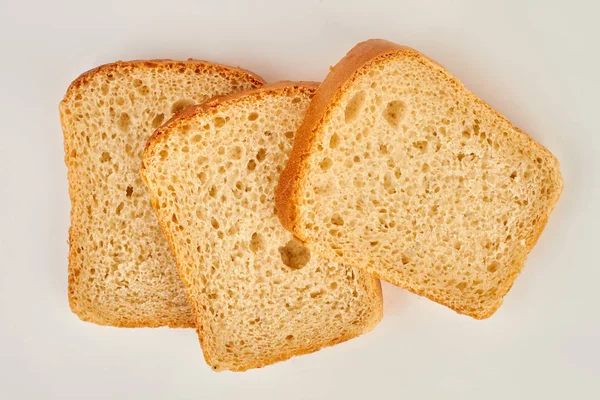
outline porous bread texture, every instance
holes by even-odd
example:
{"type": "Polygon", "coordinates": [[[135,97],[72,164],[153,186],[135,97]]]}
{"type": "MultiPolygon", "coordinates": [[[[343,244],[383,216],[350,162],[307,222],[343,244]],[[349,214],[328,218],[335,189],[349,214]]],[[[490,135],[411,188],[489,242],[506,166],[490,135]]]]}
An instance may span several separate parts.
{"type": "Polygon", "coordinates": [[[382,40],[371,40],[357,45],[332,70],[315,95],[303,124],[299,130],[286,168],[282,174],[277,192],[277,205],[281,222],[314,252],[332,260],[358,267],[382,279],[447,306],[458,312],[480,319],[489,317],[498,309],[542,231],[563,187],[558,161],[551,153],[470,92],[441,66],[414,50],[382,40]]]}
{"type": "Polygon", "coordinates": [[[245,93],[236,94],[186,110],[154,134],[144,155],[142,174],[151,194],[153,205],[172,248],[197,319],[198,334],[206,361],[213,369],[239,371],[260,367],[344,341],[371,330],[382,317],[382,301],[379,281],[359,270],[324,260],[311,253],[281,226],[274,212],[274,194],[277,181],[292,145],[294,134],[304,115],[316,84],[283,82],[245,93]]]}
{"type": "Polygon", "coordinates": [[[217,95],[262,86],[262,79],[246,71],[200,61],[158,61],[119,62],[102,66],[82,75],[72,83],[59,107],[64,136],[65,160],[68,169],[69,189],[72,205],[70,235],[68,296],[72,311],[83,320],[98,324],[125,327],[194,327],[194,319],[173,259],[149,202],[149,197],[139,175],[142,153],[147,140],[155,129],[179,110],[217,95]]]}

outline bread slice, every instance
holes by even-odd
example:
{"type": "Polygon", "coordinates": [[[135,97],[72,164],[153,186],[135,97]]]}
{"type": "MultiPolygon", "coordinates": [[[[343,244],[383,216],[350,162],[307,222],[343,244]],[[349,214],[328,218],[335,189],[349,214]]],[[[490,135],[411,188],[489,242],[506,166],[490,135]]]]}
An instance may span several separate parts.
{"type": "Polygon", "coordinates": [[[526,256],[538,239],[563,187],[558,161],[551,153],[470,92],[443,67],[414,50],[382,40],[370,40],[356,46],[331,71],[315,95],[295,141],[288,164],[281,176],[276,197],[281,222],[314,252],[332,260],[358,267],[382,279],[478,319],[489,317],[497,310],[523,265],[526,256]]]}
{"type": "Polygon", "coordinates": [[[184,111],[156,132],[150,140],[143,159],[142,175],[148,187],[162,227],[170,243],[197,319],[196,323],[206,362],[215,370],[240,371],[260,367],[344,341],[371,330],[383,315],[380,282],[364,272],[321,259],[301,245],[280,224],[274,212],[274,195],[277,180],[291,148],[294,134],[315,91],[316,84],[283,82],[245,93],[234,94],[184,111]]]}
{"type": "Polygon", "coordinates": [[[125,327],[194,327],[194,319],[173,259],[149,202],[149,197],[139,175],[142,153],[147,140],[155,129],[179,110],[192,104],[201,102],[215,95],[262,86],[263,80],[255,75],[242,70],[200,61],[159,61],[119,62],[102,66],[83,74],[72,83],[60,105],[60,115],[64,133],[65,161],[68,168],[69,189],[72,205],[69,235],[69,302],[72,310],[83,320],[98,324],[125,327]]]}

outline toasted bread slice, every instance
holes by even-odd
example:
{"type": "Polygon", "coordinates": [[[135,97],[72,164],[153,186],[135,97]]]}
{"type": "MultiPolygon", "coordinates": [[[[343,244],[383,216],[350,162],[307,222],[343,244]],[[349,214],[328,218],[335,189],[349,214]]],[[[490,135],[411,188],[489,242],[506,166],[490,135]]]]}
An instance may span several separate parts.
{"type": "Polygon", "coordinates": [[[276,183],[292,145],[294,133],[303,117],[317,84],[285,82],[244,93],[235,94],[185,110],[156,132],[150,140],[143,159],[142,174],[151,194],[152,201],[162,227],[170,243],[197,319],[198,333],[206,361],[213,369],[239,371],[263,366],[341,342],[371,330],[382,316],[382,301],[379,281],[359,270],[321,259],[297,242],[280,224],[274,212],[274,196],[276,183]]]}
{"type": "Polygon", "coordinates": [[[360,268],[380,278],[475,318],[488,318],[498,309],[542,231],[563,187],[558,161],[551,153],[470,92],[443,67],[414,50],[382,40],[371,40],[357,45],[332,70],[315,95],[296,138],[289,160],[279,182],[276,199],[281,222],[314,252],[329,259],[360,268]]]}
{"type": "Polygon", "coordinates": [[[64,134],[65,160],[68,168],[69,188],[72,206],[69,236],[69,302],[72,310],[83,320],[98,324],[125,327],[194,327],[194,319],[173,259],[149,202],[149,197],[139,175],[142,153],[147,140],[156,128],[182,108],[204,101],[212,96],[262,86],[263,80],[250,72],[200,61],[161,61],[119,62],[102,66],[82,75],[72,83],[59,107],[64,134]]]}

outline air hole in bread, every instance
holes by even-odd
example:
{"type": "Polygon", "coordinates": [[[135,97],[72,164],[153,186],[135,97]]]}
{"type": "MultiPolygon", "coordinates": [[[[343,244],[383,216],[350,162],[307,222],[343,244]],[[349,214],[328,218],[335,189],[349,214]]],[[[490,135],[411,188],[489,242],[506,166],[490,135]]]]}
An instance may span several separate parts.
{"type": "Polygon", "coordinates": [[[190,106],[194,104],[194,101],[189,99],[181,99],[172,104],[171,113],[175,114],[190,106]]]}
{"type": "Polygon", "coordinates": [[[284,246],[279,247],[278,249],[282,259],[282,262],[287,266],[293,269],[297,269],[301,268],[307,264],[310,260],[310,251],[296,240],[292,239],[284,246]]]}
{"type": "Polygon", "coordinates": [[[103,163],[108,162],[112,160],[112,158],[108,152],[103,152],[100,158],[100,161],[103,163]]]}
{"type": "Polygon", "coordinates": [[[121,113],[121,114],[118,121],[119,130],[120,129],[123,131],[128,131],[130,127],[131,121],[131,119],[128,113],[121,113]]]}
{"type": "Polygon", "coordinates": [[[332,160],[330,158],[326,157],[321,161],[319,165],[320,165],[321,169],[325,171],[331,168],[333,164],[332,160]]]}
{"type": "Polygon", "coordinates": [[[124,203],[122,202],[117,206],[116,210],[116,214],[119,215],[120,215],[122,210],[124,206],[124,203]]]}
{"type": "Polygon", "coordinates": [[[490,263],[487,267],[488,272],[494,273],[495,272],[499,269],[500,265],[497,261],[493,261],[495,262],[490,263]]]}
{"type": "Polygon", "coordinates": [[[257,153],[256,158],[258,162],[262,162],[265,159],[266,155],[266,150],[265,148],[261,148],[257,153]]]}
{"type": "Polygon", "coordinates": [[[264,240],[261,234],[256,232],[254,232],[251,237],[250,244],[250,249],[255,253],[264,249],[264,240]]]}
{"type": "Polygon", "coordinates": [[[199,135],[194,135],[191,139],[191,143],[194,144],[198,143],[202,140],[202,136],[198,134],[199,135]]]}
{"type": "Polygon", "coordinates": [[[254,121],[258,119],[259,115],[257,112],[251,112],[248,116],[248,120],[250,121],[254,121]]]}
{"type": "Polygon", "coordinates": [[[157,114],[152,121],[151,124],[154,129],[158,128],[163,122],[165,117],[164,113],[159,113],[161,114],[157,114]]]}
{"type": "Polygon", "coordinates": [[[230,150],[230,158],[234,160],[240,160],[243,154],[243,150],[241,146],[233,146],[230,150]]]}
{"type": "Polygon", "coordinates": [[[342,217],[338,214],[334,214],[331,218],[331,223],[338,226],[342,226],[344,225],[344,221],[342,217]]]}
{"type": "Polygon", "coordinates": [[[421,153],[425,153],[427,151],[428,143],[426,140],[421,140],[423,141],[417,141],[413,142],[413,147],[419,150],[420,150],[421,153]]]}
{"type": "Polygon", "coordinates": [[[334,133],[331,137],[330,139],[329,146],[332,149],[334,149],[338,147],[340,142],[340,139],[338,135],[334,133]]]}
{"type": "Polygon", "coordinates": [[[364,91],[360,91],[353,96],[347,104],[345,108],[345,112],[344,114],[346,124],[353,121],[358,117],[363,106],[366,98],[366,94],[364,91]]]}
{"type": "Polygon", "coordinates": [[[127,186],[126,191],[126,197],[131,197],[131,196],[133,192],[133,187],[131,186],[127,186]]]}
{"type": "Polygon", "coordinates": [[[393,129],[397,129],[405,114],[406,107],[404,102],[399,100],[389,102],[383,112],[383,115],[386,121],[393,129]]]}
{"type": "Polygon", "coordinates": [[[150,94],[150,90],[148,86],[147,85],[143,85],[137,88],[138,93],[144,96],[146,96],[150,94]]]}
{"type": "Polygon", "coordinates": [[[216,129],[220,128],[225,124],[226,120],[222,117],[216,117],[213,119],[213,123],[216,129]]]}
{"type": "Polygon", "coordinates": [[[394,181],[391,174],[390,173],[386,173],[384,177],[383,182],[384,188],[388,194],[395,194],[396,192],[395,182],[394,181]]]}
{"type": "Polygon", "coordinates": [[[252,159],[248,161],[247,165],[247,169],[250,171],[254,171],[256,167],[256,161],[252,159]]]}

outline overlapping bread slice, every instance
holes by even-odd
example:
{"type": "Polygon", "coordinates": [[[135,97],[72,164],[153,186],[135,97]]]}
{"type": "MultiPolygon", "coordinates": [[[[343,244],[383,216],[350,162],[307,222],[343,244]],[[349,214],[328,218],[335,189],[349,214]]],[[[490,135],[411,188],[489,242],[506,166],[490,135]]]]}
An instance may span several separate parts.
{"type": "Polygon", "coordinates": [[[538,239],[563,187],[558,161],[551,153],[470,92],[443,67],[414,50],[381,40],[370,40],[356,46],[334,67],[316,93],[297,136],[286,168],[282,174],[277,193],[277,205],[281,222],[313,251],[329,259],[361,268],[385,280],[476,318],[487,318],[497,310],[521,269],[528,253],[538,239]]]}
{"type": "Polygon", "coordinates": [[[242,370],[259,367],[344,341],[372,329],[382,316],[382,302],[379,281],[359,270],[321,259],[299,243],[280,224],[274,212],[275,187],[292,145],[294,134],[314,93],[316,84],[285,82],[240,94],[234,94],[186,110],[158,130],[150,140],[143,159],[142,174],[151,194],[152,202],[174,254],[197,320],[198,333],[206,361],[215,370],[242,370]]]}
{"type": "Polygon", "coordinates": [[[128,327],[151,327],[167,325],[173,327],[194,327],[194,319],[173,259],[149,202],[149,196],[139,176],[142,153],[148,138],[158,126],[184,107],[204,101],[213,96],[262,86],[262,79],[251,73],[239,69],[198,61],[165,61],[119,62],[102,66],[82,75],[72,83],[60,105],[60,115],[64,133],[65,159],[68,168],[69,188],[72,206],[69,236],[69,302],[72,310],[83,320],[105,325],[128,327]]]}

